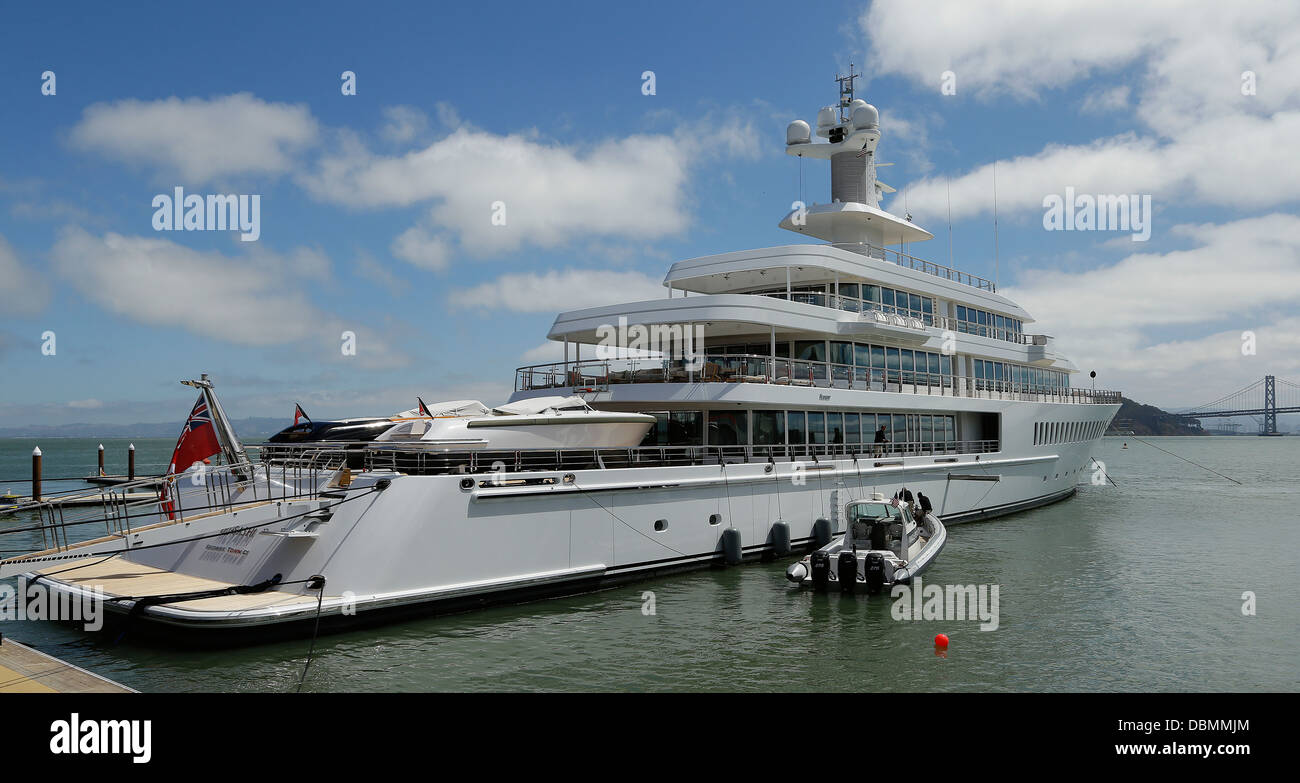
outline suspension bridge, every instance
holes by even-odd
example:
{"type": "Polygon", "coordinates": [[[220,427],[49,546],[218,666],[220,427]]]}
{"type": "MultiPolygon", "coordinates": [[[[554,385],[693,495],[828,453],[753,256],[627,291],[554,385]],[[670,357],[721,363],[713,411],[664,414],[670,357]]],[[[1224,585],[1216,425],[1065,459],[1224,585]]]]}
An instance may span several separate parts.
{"type": "Polygon", "coordinates": [[[1214,401],[1183,412],[1169,415],[1174,418],[1190,422],[1206,418],[1221,418],[1241,416],[1262,417],[1261,435],[1277,435],[1277,414],[1282,413],[1300,413],[1300,384],[1270,375],[1254,383],[1214,401]]]}

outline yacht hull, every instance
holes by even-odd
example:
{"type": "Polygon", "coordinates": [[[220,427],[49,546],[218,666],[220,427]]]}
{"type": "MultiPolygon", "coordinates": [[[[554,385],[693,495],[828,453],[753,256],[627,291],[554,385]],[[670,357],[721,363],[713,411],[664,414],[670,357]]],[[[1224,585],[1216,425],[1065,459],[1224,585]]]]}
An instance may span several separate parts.
{"type": "MultiPolygon", "coordinates": [[[[256,584],[280,577],[264,607],[224,598],[185,599],[139,608],[130,621],[136,629],[153,624],[155,632],[205,636],[232,634],[245,643],[315,628],[332,628],[380,622],[399,616],[445,612],[595,590],[675,572],[724,564],[723,531],[736,529],[746,561],[775,557],[780,538],[772,533],[777,521],[786,524],[793,550],[801,554],[813,546],[815,521],[826,518],[834,535],[844,531],[839,511],[849,501],[906,488],[926,494],[947,526],[994,517],[1065,499],[1094,478],[1090,457],[1096,440],[954,457],[842,458],[791,462],[616,468],[508,474],[519,483],[496,483],[484,474],[406,475],[384,471],[357,474],[328,520],[300,539],[283,533],[293,525],[240,538],[233,555],[212,556],[212,546],[175,544],[119,556],[110,561],[231,586],[256,584]],[[304,584],[314,575],[326,577],[322,596],[304,584]]],[[[80,567],[64,558],[40,581],[55,592],[82,593],[97,585],[111,597],[177,592],[113,579],[133,569],[80,567]]],[[[229,529],[232,519],[224,515],[193,523],[194,535],[229,529]]],[[[133,600],[109,601],[109,612],[125,616],[136,606],[133,600]]],[[[1081,417],[1098,414],[1087,406],[1069,406],[1081,417]]]]}

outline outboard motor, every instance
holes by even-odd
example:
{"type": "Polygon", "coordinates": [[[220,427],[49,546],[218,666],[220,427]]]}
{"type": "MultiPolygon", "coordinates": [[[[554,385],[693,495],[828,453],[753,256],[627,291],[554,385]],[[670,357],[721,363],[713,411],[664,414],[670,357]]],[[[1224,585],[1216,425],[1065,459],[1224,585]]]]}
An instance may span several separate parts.
{"type": "Polygon", "coordinates": [[[869,595],[875,595],[881,593],[885,580],[885,565],[884,556],[878,552],[870,552],[866,557],[866,572],[865,576],[869,595]]]}
{"type": "Polygon", "coordinates": [[[830,568],[829,554],[822,551],[814,551],[810,557],[811,577],[814,588],[819,591],[825,591],[828,585],[830,568]]]}
{"type": "Polygon", "coordinates": [[[870,536],[870,542],[872,550],[882,550],[886,549],[887,534],[889,523],[887,520],[875,520],[872,525],[870,536]]]}
{"type": "Polygon", "coordinates": [[[858,564],[856,555],[852,552],[841,552],[839,556],[837,574],[841,591],[847,593],[854,592],[856,585],[858,573],[858,564]]]}

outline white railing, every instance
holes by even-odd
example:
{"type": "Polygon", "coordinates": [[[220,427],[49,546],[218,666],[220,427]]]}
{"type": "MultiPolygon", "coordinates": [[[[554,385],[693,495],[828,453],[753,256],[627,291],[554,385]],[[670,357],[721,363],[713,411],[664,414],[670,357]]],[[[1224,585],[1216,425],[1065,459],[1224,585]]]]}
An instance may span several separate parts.
{"type": "Polygon", "coordinates": [[[977,398],[1088,404],[1113,404],[1120,402],[1120,393],[1115,391],[1046,386],[1019,382],[968,378],[956,375],[904,369],[900,367],[868,368],[836,363],[777,358],[748,354],[741,355],[707,354],[695,361],[652,359],[602,360],[528,366],[517,369],[515,390],[568,389],[575,391],[608,391],[611,385],[643,383],[754,383],[977,398]]]}

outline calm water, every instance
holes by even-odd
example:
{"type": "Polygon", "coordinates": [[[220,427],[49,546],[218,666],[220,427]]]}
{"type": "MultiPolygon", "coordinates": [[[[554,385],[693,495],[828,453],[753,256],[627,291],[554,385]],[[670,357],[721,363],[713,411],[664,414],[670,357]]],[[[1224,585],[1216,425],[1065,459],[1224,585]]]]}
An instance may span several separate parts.
{"type": "MultiPolygon", "coordinates": [[[[405,623],[320,638],[305,691],[533,690],[696,690],[1181,691],[1300,690],[1300,602],[1296,601],[1300,547],[1300,437],[1146,438],[1242,482],[1239,486],[1131,439],[1106,438],[1097,454],[1119,486],[1083,487],[1073,500],[1002,519],[953,527],[947,548],[925,577],[927,583],[1000,585],[1000,629],[981,633],[976,622],[902,622],[891,619],[889,600],[819,595],[791,588],[782,575],[790,560],[650,581],[595,594],[405,623]],[[946,658],[936,656],[931,640],[941,631],[952,639],[946,658]],[[1257,594],[1257,617],[1242,616],[1242,592],[1257,594]],[[656,615],[642,614],[642,592],[654,592],[656,615]]],[[[307,653],[308,639],[236,650],[181,651],[108,641],[48,623],[7,623],[5,634],[143,691],[289,691],[295,687],[307,653]]],[[[49,440],[42,443],[48,475],[81,475],[94,467],[96,440],[49,440]]],[[[0,479],[28,475],[32,441],[0,439],[0,479]]],[[[137,440],[139,464],[165,462],[174,442],[137,440]]],[[[125,441],[106,441],[110,472],[124,472],[125,441]]]]}

